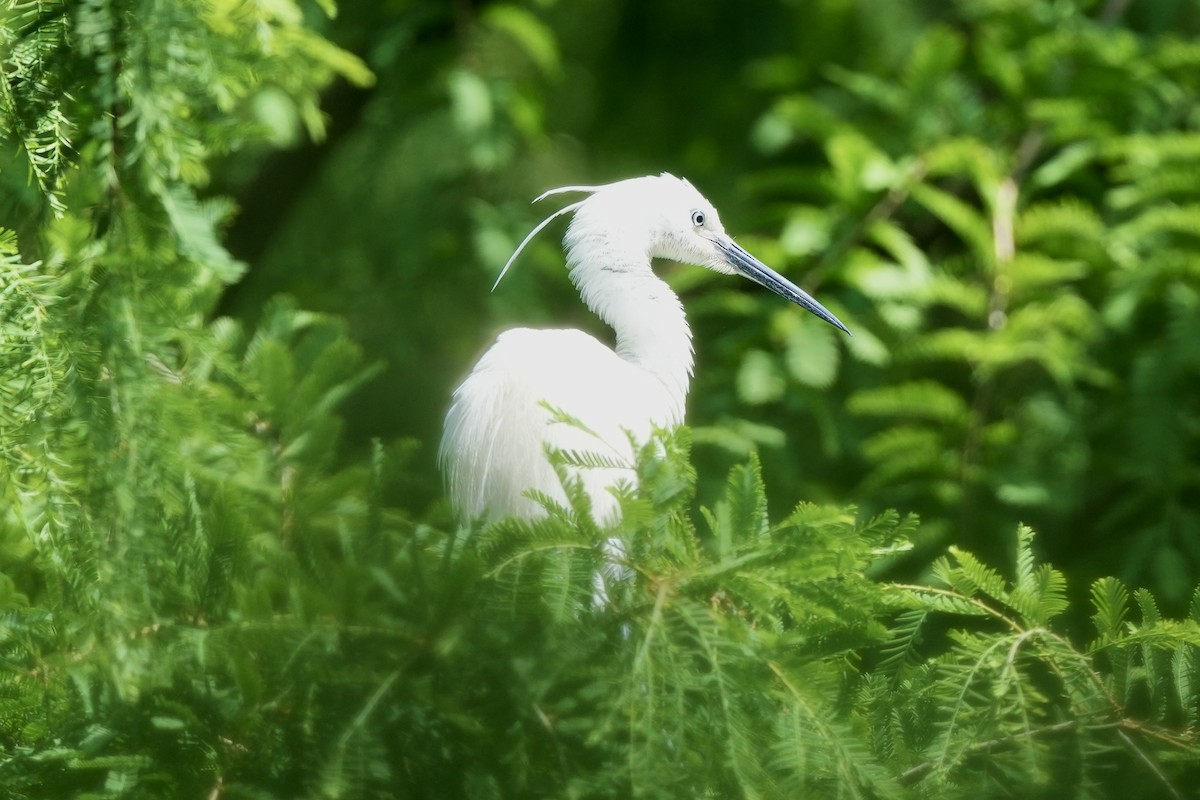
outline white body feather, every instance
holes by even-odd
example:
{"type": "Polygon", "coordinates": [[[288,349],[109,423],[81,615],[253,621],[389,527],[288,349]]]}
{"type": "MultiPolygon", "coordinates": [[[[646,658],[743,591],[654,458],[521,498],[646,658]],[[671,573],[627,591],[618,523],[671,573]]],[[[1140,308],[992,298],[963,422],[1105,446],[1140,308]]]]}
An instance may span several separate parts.
{"type": "Polygon", "coordinates": [[[682,396],[676,396],[650,372],[617,356],[609,347],[581,331],[516,329],[502,333],[457,391],[448,416],[442,451],[451,497],[459,514],[465,518],[538,515],[542,507],[524,495],[527,489],[537,489],[563,503],[566,497],[545,453],[546,446],[569,451],[592,452],[627,465],[623,468],[586,468],[578,471],[599,522],[617,519],[616,497],[607,489],[621,482],[634,484],[634,457],[626,431],[644,443],[651,433],[651,425],[672,426],[682,421],[682,396]],[[542,403],[560,410],[586,424],[596,436],[558,420],[542,403]]]}

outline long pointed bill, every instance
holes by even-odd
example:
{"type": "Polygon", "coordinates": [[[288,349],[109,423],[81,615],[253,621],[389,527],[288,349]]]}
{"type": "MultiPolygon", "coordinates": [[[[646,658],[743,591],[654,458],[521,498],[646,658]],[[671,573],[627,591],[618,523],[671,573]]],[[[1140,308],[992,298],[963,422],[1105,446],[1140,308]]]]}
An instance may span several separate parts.
{"type": "Polygon", "coordinates": [[[787,279],[764,264],[741,247],[729,237],[725,235],[716,235],[711,238],[721,256],[739,274],[804,308],[820,318],[848,334],[853,335],[839,319],[814,298],[787,279]]]}

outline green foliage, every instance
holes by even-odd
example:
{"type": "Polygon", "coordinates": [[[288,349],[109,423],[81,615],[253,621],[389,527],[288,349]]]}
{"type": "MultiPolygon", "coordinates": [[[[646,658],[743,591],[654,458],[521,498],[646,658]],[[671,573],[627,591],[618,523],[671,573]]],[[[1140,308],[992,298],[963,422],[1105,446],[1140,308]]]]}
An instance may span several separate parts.
{"type": "MultiPolygon", "coordinates": [[[[1193,397],[1180,384],[1194,376],[1199,350],[1194,332],[1198,212],[1196,174],[1200,47],[1162,22],[1165,5],[1138,17],[1120,4],[993,3],[913,4],[867,24],[845,3],[845,25],[891,24],[890,47],[835,58],[820,81],[801,68],[805,53],[773,60],[775,101],[758,122],[755,141],[771,162],[752,182],[780,236],[762,252],[778,265],[799,264],[856,334],[842,357],[805,344],[806,373],[795,370],[796,355],[772,313],[762,313],[749,347],[731,352],[738,398],[794,441],[814,442],[800,469],[785,451],[763,458],[774,473],[805,481],[816,496],[853,495],[869,508],[913,508],[925,519],[922,544],[933,551],[953,542],[996,556],[1004,533],[1023,519],[1057,532],[1045,545],[1094,576],[1110,570],[1154,584],[1175,610],[1183,607],[1199,570],[1193,490],[1196,478],[1193,397]]],[[[1191,31],[1195,15],[1179,14],[1177,23],[1191,31]]],[[[721,393],[707,392],[733,414],[721,393]]]]}
{"type": "MultiPolygon", "coordinates": [[[[0,10],[0,782],[8,798],[731,797],[1185,797],[1200,780],[1200,617],[1195,464],[1200,144],[1197,19],[1180,4],[1010,2],[859,4],[440,3],[316,4],[124,0],[15,0],[0,10]],[[618,526],[597,527],[574,470],[615,466],[588,452],[551,453],[568,500],[541,497],[545,519],[455,528],[436,500],[428,446],[373,438],[401,432],[432,442],[446,387],[485,338],[483,290],[527,225],[522,199],[550,186],[667,168],[698,180],[748,246],[779,268],[796,272],[855,330],[854,339],[702,272],[670,272],[697,326],[698,374],[689,412],[698,425],[644,442],[618,526]],[[318,91],[340,110],[348,92],[364,107],[330,120],[331,149],[291,151],[294,193],[269,180],[267,148],[325,134],[318,91]]],[[[495,317],[564,322],[572,307],[554,243],[542,241],[495,301],[495,317]]]]}
{"type": "Polygon", "coordinates": [[[689,405],[702,500],[718,497],[730,463],[757,451],[767,480],[797,497],[919,512],[924,522],[918,548],[928,558],[954,542],[995,560],[1006,535],[1022,521],[1049,532],[1040,546],[1085,583],[1107,573],[1151,587],[1173,613],[1183,609],[1200,568],[1195,500],[1195,320],[1197,39],[1200,25],[1193,3],[1020,1],[871,3],[647,4],[628,0],[451,4],[430,2],[346,7],[328,31],[366,58],[381,77],[370,96],[336,90],[331,99],[354,109],[336,146],[281,159],[300,187],[294,203],[277,204],[277,172],[239,159],[224,170],[248,206],[232,229],[242,251],[261,256],[224,307],[249,318],[283,286],[306,307],[344,314],[357,341],[390,368],[350,402],[349,431],[360,447],[379,434],[423,439],[402,505],[424,509],[440,497],[432,446],[448,393],[496,331],[510,325],[573,326],[607,336],[569,287],[552,225],[495,293],[488,292],[497,270],[541,214],[525,202],[548,188],[668,170],[688,177],[714,201],[739,241],[853,322],[851,339],[740,283],[693,269],[661,268],[682,296],[695,332],[697,371],[689,405]]]}

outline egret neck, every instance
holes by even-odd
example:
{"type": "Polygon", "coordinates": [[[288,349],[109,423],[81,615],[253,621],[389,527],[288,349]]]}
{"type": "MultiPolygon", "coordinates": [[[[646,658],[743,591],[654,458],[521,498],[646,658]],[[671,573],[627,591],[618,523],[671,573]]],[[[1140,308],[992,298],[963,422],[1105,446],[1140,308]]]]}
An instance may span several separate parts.
{"type": "Polygon", "coordinates": [[[659,425],[672,426],[681,423],[693,368],[692,336],[681,302],[672,289],[652,271],[649,248],[613,247],[610,236],[581,234],[573,225],[567,236],[570,276],[586,305],[615,331],[617,356],[657,379],[665,391],[664,418],[655,420],[659,425]]]}

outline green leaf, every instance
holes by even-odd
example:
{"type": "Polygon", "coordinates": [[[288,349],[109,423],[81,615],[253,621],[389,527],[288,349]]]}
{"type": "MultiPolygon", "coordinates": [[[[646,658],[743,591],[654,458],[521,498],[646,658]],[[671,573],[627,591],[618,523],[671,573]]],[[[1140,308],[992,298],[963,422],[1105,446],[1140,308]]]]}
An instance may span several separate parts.
{"type": "Polygon", "coordinates": [[[944,190],[924,182],[912,188],[912,197],[927,209],[936,217],[961,237],[964,243],[968,245],[974,258],[983,263],[991,263],[993,256],[992,238],[990,227],[980,212],[959,198],[944,190]]]}
{"type": "Polygon", "coordinates": [[[546,76],[557,76],[562,70],[561,58],[555,36],[548,26],[531,12],[515,4],[502,3],[488,6],[481,15],[481,20],[485,25],[508,35],[536,65],[546,76]]]}
{"type": "Polygon", "coordinates": [[[956,547],[951,547],[950,551],[958,563],[958,567],[945,574],[952,588],[969,597],[974,597],[981,594],[999,603],[1010,604],[1010,596],[1005,586],[1005,581],[999,572],[983,563],[971,553],[956,547]]]}
{"type": "Polygon", "coordinates": [[[832,385],[836,378],[840,361],[840,351],[835,337],[842,335],[837,330],[822,321],[794,314],[790,314],[781,317],[780,327],[784,328],[785,342],[785,360],[789,373],[800,383],[818,389],[825,389],[832,385]]]}
{"type": "Polygon", "coordinates": [[[727,484],[725,500],[728,509],[726,527],[739,542],[749,538],[764,535],[768,529],[767,504],[761,473],[761,466],[756,456],[752,455],[746,465],[735,467],[731,470],[727,484]]]}
{"type": "Polygon", "coordinates": [[[920,663],[918,647],[922,644],[921,631],[931,612],[929,608],[916,608],[900,613],[891,631],[891,640],[880,649],[883,658],[878,669],[886,673],[898,675],[907,667],[920,663]]]}
{"type": "Polygon", "coordinates": [[[447,78],[447,87],[452,100],[455,120],[460,131],[468,133],[481,131],[491,124],[494,114],[492,96],[484,80],[475,73],[465,70],[457,70],[447,78]]]}
{"type": "Polygon", "coordinates": [[[1029,177],[1029,184],[1033,187],[1040,189],[1053,187],[1063,182],[1087,166],[1093,163],[1099,154],[1097,146],[1092,142],[1076,142],[1065,147],[1040,165],[1029,177]]]}
{"type": "Polygon", "coordinates": [[[854,414],[891,419],[899,418],[927,420],[955,428],[960,428],[966,424],[970,412],[965,402],[957,392],[933,381],[914,381],[896,385],[857,392],[848,401],[847,410],[854,414]]]}
{"type": "Polygon", "coordinates": [[[923,31],[905,65],[903,75],[904,86],[917,96],[931,94],[938,85],[954,74],[961,60],[965,48],[962,35],[949,27],[938,25],[932,25],[923,31]]]}
{"type": "Polygon", "coordinates": [[[843,130],[832,135],[825,143],[826,151],[836,179],[844,197],[852,197],[863,192],[875,192],[888,189],[903,179],[903,171],[886,154],[867,138],[851,130],[843,130]]]}
{"type": "Polygon", "coordinates": [[[754,405],[758,405],[776,401],[782,396],[786,388],[786,384],[774,358],[766,352],[759,350],[749,350],[743,357],[737,375],[736,383],[739,397],[745,402],[754,405]]]}

